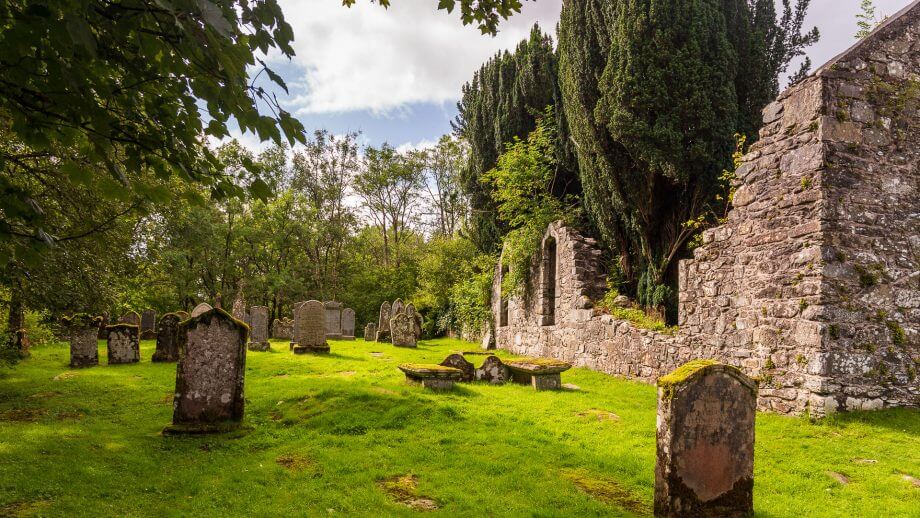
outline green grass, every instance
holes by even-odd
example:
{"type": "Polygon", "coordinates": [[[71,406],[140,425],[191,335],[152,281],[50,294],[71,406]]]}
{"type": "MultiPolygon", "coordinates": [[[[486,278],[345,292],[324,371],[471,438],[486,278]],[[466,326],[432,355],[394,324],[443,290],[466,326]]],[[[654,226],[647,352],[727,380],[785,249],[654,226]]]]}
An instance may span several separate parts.
{"type": "MultiPolygon", "coordinates": [[[[474,345],[452,340],[421,341],[418,351],[360,341],[333,342],[330,356],[290,355],[286,343],[274,342],[274,352],[247,354],[245,429],[225,435],[197,437],[162,437],[160,432],[171,420],[175,365],[149,363],[154,343],[142,342],[142,364],[69,370],[66,345],[36,348],[32,358],[12,368],[0,368],[0,514],[157,516],[166,515],[409,515],[433,503],[446,516],[576,516],[645,514],[652,508],[655,454],[655,388],[582,369],[564,372],[562,381],[579,385],[582,391],[536,392],[526,386],[459,385],[453,393],[435,393],[406,384],[399,363],[437,363],[452,351],[474,349],[474,345]]],[[[760,516],[907,516],[920,510],[920,491],[902,476],[920,477],[920,411],[895,410],[844,415],[819,422],[759,413],[756,434],[755,508],[760,516]],[[850,483],[843,485],[827,473],[845,474],[850,483]]]]}

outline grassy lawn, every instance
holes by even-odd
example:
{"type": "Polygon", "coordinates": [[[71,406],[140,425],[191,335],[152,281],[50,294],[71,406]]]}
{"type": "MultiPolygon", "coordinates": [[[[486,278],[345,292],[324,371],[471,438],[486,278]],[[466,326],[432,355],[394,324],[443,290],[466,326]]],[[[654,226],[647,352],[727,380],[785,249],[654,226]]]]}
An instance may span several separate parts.
{"type": "MultiPolygon", "coordinates": [[[[459,385],[453,393],[437,394],[406,384],[396,365],[403,362],[440,362],[450,351],[475,349],[475,345],[444,339],[422,342],[417,350],[397,349],[386,343],[333,342],[330,356],[293,356],[284,342],[274,342],[272,353],[248,353],[246,383],[246,428],[228,435],[199,437],[162,437],[160,431],[171,419],[175,364],[150,364],[154,342],[143,341],[141,364],[69,371],[66,344],[34,349],[32,358],[12,368],[0,368],[0,515],[347,515],[409,515],[433,507],[446,516],[573,516],[650,514],[654,481],[656,388],[581,369],[563,373],[563,382],[579,385],[581,391],[539,392],[520,386],[459,385]]],[[[896,410],[839,416],[819,422],[766,414],[757,415],[754,507],[760,516],[919,516],[920,490],[905,475],[920,478],[920,411],[896,410]]]]}

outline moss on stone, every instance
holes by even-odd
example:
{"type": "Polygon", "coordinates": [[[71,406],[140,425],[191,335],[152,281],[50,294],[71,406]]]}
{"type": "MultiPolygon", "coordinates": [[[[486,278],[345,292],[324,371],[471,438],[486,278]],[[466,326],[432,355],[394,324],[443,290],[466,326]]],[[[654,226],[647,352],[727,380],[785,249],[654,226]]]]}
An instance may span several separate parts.
{"type": "Polygon", "coordinates": [[[71,316],[65,316],[61,318],[62,325],[66,327],[79,327],[83,328],[90,327],[96,327],[102,322],[103,318],[100,316],[94,316],[84,313],[77,313],[71,316]]]}
{"type": "Polygon", "coordinates": [[[108,331],[114,330],[129,329],[134,329],[139,330],[140,326],[138,325],[126,323],[116,323],[105,326],[108,331]]]}
{"type": "Polygon", "coordinates": [[[904,345],[906,342],[906,334],[903,328],[895,321],[891,320],[887,320],[886,324],[891,334],[892,342],[896,345],[904,345]]]}
{"type": "Polygon", "coordinates": [[[714,360],[703,360],[699,359],[687,362],[668,374],[658,378],[657,383],[659,387],[670,387],[683,382],[699,371],[707,367],[720,364],[714,360]]]}
{"type": "Polygon", "coordinates": [[[613,505],[641,516],[651,515],[652,510],[645,500],[615,480],[595,477],[582,470],[564,470],[562,473],[563,477],[570,481],[581,491],[607,504],[613,505]]]}
{"type": "Polygon", "coordinates": [[[400,369],[405,371],[407,370],[416,373],[430,372],[435,373],[462,373],[459,369],[453,367],[449,367],[436,364],[407,363],[399,365],[400,369]]]}
{"type": "Polygon", "coordinates": [[[189,328],[201,322],[209,321],[212,314],[219,314],[231,321],[246,331],[243,338],[244,343],[248,343],[249,339],[250,329],[249,325],[242,321],[237,319],[221,308],[213,308],[197,316],[194,316],[180,322],[180,326],[189,328]]]}

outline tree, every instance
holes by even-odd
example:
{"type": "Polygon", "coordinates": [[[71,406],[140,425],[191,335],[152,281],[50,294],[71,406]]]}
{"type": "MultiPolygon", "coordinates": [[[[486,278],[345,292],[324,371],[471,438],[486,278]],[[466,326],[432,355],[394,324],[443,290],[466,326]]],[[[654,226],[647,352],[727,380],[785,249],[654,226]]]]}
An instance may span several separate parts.
{"type": "Polygon", "coordinates": [[[468,160],[469,150],[465,142],[449,135],[443,135],[437,145],[421,152],[420,159],[424,162],[425,187],[429,195],[429,199],[433,214],[435,235],[452,237],[466,220],[468,213],[468,201],[462,186],[462,172],[468,160]]]}
{"type": "Polygon", "coordinates": [[[877,27],[880,22],[876,14],[876,9],[872,0],[862,0],[860,6],[860,12],[856,15],[858,31],[855,35],[856,39],[861,39],[866,37],[877,27]]]}

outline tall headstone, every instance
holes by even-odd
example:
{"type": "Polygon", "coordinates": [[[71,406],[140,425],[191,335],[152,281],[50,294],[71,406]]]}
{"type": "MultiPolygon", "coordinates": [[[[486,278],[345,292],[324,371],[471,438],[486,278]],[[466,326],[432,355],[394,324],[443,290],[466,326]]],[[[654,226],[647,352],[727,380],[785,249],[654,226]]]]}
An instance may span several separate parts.
{"type": "Polygon", "coordinates": [[[107,326],[108,335],[107,342],[108,365],[131,363],[135,363],[140,361],[139,347],[139,325],[120,323],[113,325],[107,326]]]}
{"type": "Polygon", "coordinates": [[[405,312],[412,322],[413,326],[413,332],[417,341],[421,336],[421,324],[422,326],[421,316],[416,310],[414,305],[412,303],[408,303],[405,307],[405,312]]]}
{"type": "Polygon", "coordinates": [[[343,304],[336,301],[324,301],[325,313],[326,339],[339,339],[343,336],[342,329],[342,310],[343,304]]]}
{"type": "Polygon", "coordinates": [[[193,309],[189,316],[192,318],[199,316],[209,311],[214,308],[210,304],[206,303],[200,303],[193,309]]]}
{"type": "Polygon", "coordinates": [[[341,323],[342,321],[342,339],[347,340],[354,340],[355,336],[355,311],[350,308],[345,308],[342,312],[341,323]]]}
{"type": "Polygon", "coordinates": [[[84,314],[78,314],[71,317],[65,317],[62,322],[70,338],[70,367],[75,368],[86,367],[98,365],[98,339],[99,327],[102,317],[94,317],[84,314]]]}
{"type": "Polygon", "coordinates": [[[329,352],[329,346],[326,341],[325,310],[323,303],[315,300],[310,300],[296,307],[295,312],[295,322],[291,349],[295,354],[329,352]]]}
{"type": "Polygon", "coordinates": [[[269,317],[269,308],[265,306],[253,306],[248,313],[251,319],[250,337],[250,341],[248,345],[249,350],[256,351],[266,351],[270,350],[268,321],[269,317]]]}
{"type": "Polygon", "coordinates": [[[393,345],[399,347],[416,347],[416,340],[414,330],[414,323],[405,312],[395,315],[390,321],[390,328],[393,345]]]}
{"type": "Polygon", "coordinates": [[[391,308],[390,317],[391,319],[397,315],[405,312],[405,304],[402,299],[398,298],[393,302],[391,308]]]}
{"type": "Polygon", "coordinates": [[[140,325],[140,339],[152,339],[156,338],[156,311],[150,309],[142,311],[140,325]]]}
{"type": "Polygon", "coordinates": [[[251,327],[251,316],[249,311],[247,311],[245,299],[242,296],[242,294],[238,294],[234,301],[231,313],[232,316],[238,320],[245,323],[251,327]]]}
{"type": "Polygon", "coordinates": [[[391,305],[388,301],[384,301],[381,305],[377,327],[376,341],[381,342],[390,342],[390,323],[391,305]]]}
{"type": "Polygon", "coordinates": [[[179,325],[182,320],[181,316],[175,313],[167,313],[160,318],[157,324],[156,343],[156,349],[152,357],[152,362],[176,362],[179,358],[179,325]]]}
{"type": "Polygon", "coordinates": [[[374,323],[367,323],[364,330],[364,340],[367,342],[371,342],[376,341],[377,337],[377,325],[374,323]]]}
{"type": "Polygon", "coordinates": [[[757,384],[738,369],[709,360],[695,360],[658,379],[657,454],[654,508],[655,516],[747,516],[753,513],[753,491],[754,433],[757,384]]]}
{"type": "Polygon", "coordinates": [[[131,311],[121,316],[118,320],[118,323],[131,325],[140,326],[141,320],[140,316],[136,311],[131,311]]]}
{"type": "Polygon", "coordinates": [[[244,417],[244,384],[246,345],[248,337],[248,327],[221,309],[215,308],[180,323],[180,358],[177,366],[173,422],[163,433],[208,433],[224,431],[237,427],[244,417]]]}

